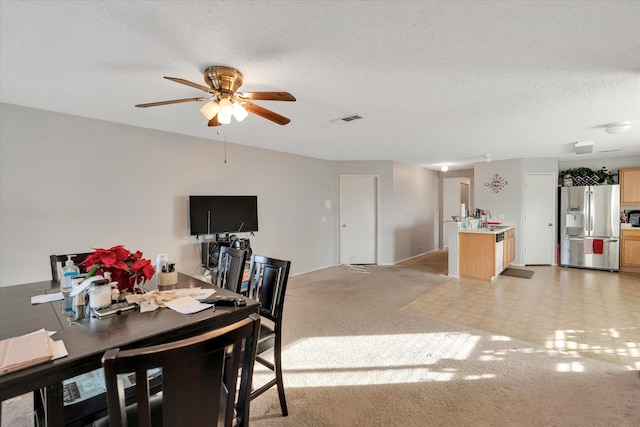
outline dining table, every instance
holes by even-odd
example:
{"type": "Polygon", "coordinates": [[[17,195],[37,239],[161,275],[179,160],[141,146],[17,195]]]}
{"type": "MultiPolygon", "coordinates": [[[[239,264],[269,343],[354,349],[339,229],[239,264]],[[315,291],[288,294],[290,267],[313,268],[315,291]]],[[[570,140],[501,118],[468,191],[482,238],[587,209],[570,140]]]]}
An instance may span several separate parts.
{"type": "MultiPolygon", "coordinates": [[[[0,402],[36,390],[42,391],[45,426],[61,426],[67,424],[63,394],[63,382],[67,379],[101,368],[103,354],[108,350],[116,348],[125,349],[143,347],[177,340],[197,335],[206,331],[228,326],[258,312],[259,303],[247,297],[245,306],[217,306],[191,314],[181,314],[169,308],[160,308],[154,311],[141,312],[134,310],[103,318],[88,317],[76,319],[63,313],[62,307],[63,301],[57,301],[31,305],[31,296],[60,292],[58,281],[45,281],[12,286],[0,287],[0,340],[23,335],[40,329],[55,332],[51,337],[54,341],[62,340],[69,354],[63,357],[0,375],[0,402]]],[[[216,295],[243,298],[243,296],[179,272],[176,288],[214,288],[216,295]]]]}

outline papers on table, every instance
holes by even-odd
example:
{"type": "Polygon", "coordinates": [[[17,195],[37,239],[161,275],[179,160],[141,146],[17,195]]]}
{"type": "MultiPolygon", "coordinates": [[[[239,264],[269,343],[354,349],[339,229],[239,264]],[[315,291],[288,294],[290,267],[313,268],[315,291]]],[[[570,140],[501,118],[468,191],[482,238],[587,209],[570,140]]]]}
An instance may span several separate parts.
{"type": "Polygon", "coordinates": [[[5,339],[0,341],[0,375],[48,361],[63,357],[68,354],[63,341],[53,341],[50,337],[51,332],[41,329],[32,333],[16,337],[5,339]]]}
{"type": "MultiPolygon", "coordinates": [[[[185,297],[190,297],[193,299],[205,299],[215,293],[215,289],[201,289],[200,287],[193,288],[181,288],[172,290],[162,291],[153,290],[153,291],[143,294],[126,295],[127,302],[139,304],[141,313],[155,310],[164,307],[169,307],[168,302],[185,297]]],[[[208,307],[205,307],[196,311],[199,311],[208,307]]]]}
{"type": "Polygon", "coordinates": [[[189,296],[184,296],[165,303],[165,306],[174,310],[182,314],[192,314],[203,310],[209,308],[213,306],[213,304],[209,304],[203,303],[194,298],[189,296]]]}
{"type": "Polygon", "coordinates": [[[52,302],[65,299],[61,291],[57,293],[51,294],[46,294],[38,295],[31,297],[31,303],[32,305],[44,303],[52,302]]]}

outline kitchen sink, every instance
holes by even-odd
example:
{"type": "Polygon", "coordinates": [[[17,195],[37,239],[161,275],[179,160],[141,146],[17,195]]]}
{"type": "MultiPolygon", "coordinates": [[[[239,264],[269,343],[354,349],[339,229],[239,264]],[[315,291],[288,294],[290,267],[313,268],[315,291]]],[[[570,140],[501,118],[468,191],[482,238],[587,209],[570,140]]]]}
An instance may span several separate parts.
{"type": "Polygon", "coordinates": [[[486,227],[489,230],[500,230],[505,229],[510,227],[511,226],[501,225],[490,225],[486,227]]]}

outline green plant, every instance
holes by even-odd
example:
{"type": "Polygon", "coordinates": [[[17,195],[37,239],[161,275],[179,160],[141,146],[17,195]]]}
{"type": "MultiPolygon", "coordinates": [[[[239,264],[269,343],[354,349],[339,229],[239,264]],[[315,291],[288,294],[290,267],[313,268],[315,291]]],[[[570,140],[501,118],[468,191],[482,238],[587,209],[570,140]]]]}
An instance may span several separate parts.
{"type": "Polygon", "coordinates": [[[597,177],[599,182],[603,184],[616,184],[615,178],[618,174],[615,172],[611,172],[607,170],[606,166],[604,166],[600,169],[595,171],[589,168],[585,167],[580,167],[567,169],[560,172],[560,177],[563,177],[568,174],[574,178],[579,177],[597,177]]]}

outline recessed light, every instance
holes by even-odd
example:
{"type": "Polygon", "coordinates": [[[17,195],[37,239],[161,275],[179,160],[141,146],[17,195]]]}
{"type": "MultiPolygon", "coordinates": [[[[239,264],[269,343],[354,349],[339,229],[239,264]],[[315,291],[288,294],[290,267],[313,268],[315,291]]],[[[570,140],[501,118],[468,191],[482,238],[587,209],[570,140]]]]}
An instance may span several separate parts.
{"type": "Polygon", "coordinates": [[[623,133],[627,131],[631,128],[631,124],[628,122],[619,122],[617,123],[612,123],[605,126],[605,131],[610,134],[616,134],[623,133]]]}

